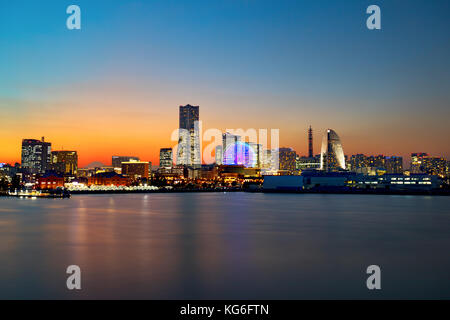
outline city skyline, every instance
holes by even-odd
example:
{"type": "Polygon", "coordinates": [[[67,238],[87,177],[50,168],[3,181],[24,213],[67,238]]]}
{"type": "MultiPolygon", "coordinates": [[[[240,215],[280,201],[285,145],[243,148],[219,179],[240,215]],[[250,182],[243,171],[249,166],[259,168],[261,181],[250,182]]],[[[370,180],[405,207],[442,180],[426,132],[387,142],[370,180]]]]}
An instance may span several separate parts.
{"type": "Polygon", "coordinates": [[[65,30],[65,4],[26,3],[30,10],[24,13],[22,1],[8,3],[0,15],[0,26],[4,31],[4,49],[0,53],[0,108],[2,117],[0,129],[0,162],[20,162],[20,143],[23,138],[39,139],[42,135],[53,143],[53,150],[78,150],[80,168],[96,160],[108,164],[112,154],[132,154],[156,164],[160,148],[175,145],[170,139],[171,132],[179,127],[176,106],[190,104],[202,106],[203,129],[255,128],[280,129],[280,147],[291,147],[303,156],[307,154],[306,128],[311,124],[315,131],[314,150],[320,150],[320,134],[330,127],[336,129],[345,144],[345,154],[373,154],[398,155],[408,159],[412,152],[425,152],[450,159],[450,147],[446,138],[450,136],[449,85],[450,64],[447,59],[450,49],[445,33],[450,27],[446,14],[450,6],[446,1],[408,1],[408,7],[398,2],[383,2],[383,29],[378,32],[368,31],[365,25],[365,1],[311,3],[303,1],[213,2],[206,1],[176,2],[166,4],[138,1],[127,3],[116,1],[78,1],[83,13],[83,28],[79,31],[65,30]]]}

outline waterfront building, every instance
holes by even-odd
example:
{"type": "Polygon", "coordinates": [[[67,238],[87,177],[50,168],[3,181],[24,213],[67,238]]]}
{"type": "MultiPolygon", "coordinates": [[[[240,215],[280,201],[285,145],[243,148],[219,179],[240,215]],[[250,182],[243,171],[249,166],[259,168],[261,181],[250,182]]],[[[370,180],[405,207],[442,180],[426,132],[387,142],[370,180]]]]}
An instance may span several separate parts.
{"type": "Polygon", "coordinates": [[[45,142],[44,136],[41,140],[29,139],[22,139],[22,150],[21,157],[22,167],[27,173],[36,174],[42,174],[49,169],[51,157],[51,142],[45,142]]]}
{"type": "Polygon", "coordinates": [[[362,168],[369,167],[369,165],[367,157],[363,154],[357,154],[351,156],[348,165],[348,169],[352,171],[352,172],[356,172],[358,168],[359,169],[362,168]]]}
{"type": "Polygon", "coordinates": [[[411,156],[411,167],[410,169],[411,173],[423,173],[423,163],[424,159],[428,158],[430,156],[426,153],[412,153],[411,156]]]}
{"type": "Polygon", "coordinates": [[[76,151],[51,151],[51,161],[50,166],[51,170],[64,175],[76,176],[78,168],[78,156],[76,151]]]}
{"type": "Polygon", "coordinates": [[[95,174],[88,178],[88,186],[94,185],[113,186],[125,186],[129,185],[129,178],[126,177],[120,174],[118,174],[114,172],[103,172],[95,174]]]}
{"type": "Polygon", "coordinates": [[[222,135],[222,151],[223,149],[222,161],[223,165],[238,165],[242,164],[240,160],[242,160],[241,150],[240,143],[241,137],[227,132],[222,135]]]}
{"type": "Polygon", "coordinates": [[[386,173],[391,174],[399,174],[403,173],[403,158],[399,156],[392,156],[390,157],[386,157],[385,162],[386,173]]]}
{"type": "Polygon", "coordinates": [[[244,163],[249,165],[247,166],[249,167],[260,168],[262,167],[263,155],[263,145],[252,142],[248,142],[248,151],[245,156],[245,160],[244,163]]]}
{"type": "Polygon", "coordinates": [[[299,171],[315,169],[319,169],[320,167],[320,156],[312,157],[303,157],[297,156],[296,159],[296,170],[299,171]]]}
{"type": "Polygon", "coordinates": [[[323,138],[321,150],[321,165],[320,169],[329,172],[341,170],[345,170],[346,168],[345,158],[342,144],[338,135],[334,130],[328,129],[323,138]]]}
{"type": "Polygon", "coordinates": [[[179,137],[177,153],[177,158],[176,165],[201,166],[201,154],[199,112],[199,106],[193,106],[189,104],[188,105],[179,107],[179,137]]]}
{"type": "Polygon", "coordinates": [[[292,149],[290,148],[280,148],[278,151],[279,166],[279,170],[283,171],[287,171],[290,175],[297,171],[296,170],[296,160],[297,156],[296,152],[292,149]]]}
{"type": "Polygon", "coordinates": [[[423,173],[439,176],[444,179],[446,172],[447,163],[446,159],[439,157],[427,157],[422,160],[422,164],[421,169],[423,173]]]}
{"type": "Polygon", "coordinates": [[[160,151],[160,162],[159,167],[161,168],[165,168],[169,169],[173,167],[173,159],[172,148],[161,148],[160,151]]]}
{"type": "Polygon", "coordinates": [[[47,171],[47,172],[38,178],[38,182],[37,184],[39,188],[43,190],[50,189],[63,188],[64,186],[64,177],[62,174],[52,171],[47,171]]]}
{"type": "Polygon", "coordinates": [[[140,161],[139,157],[131,156],[112,156],[112,167],[115,168],[121,168],[123,162],[138,161],[140,161]]]}
{"type": "Polygon", "coordinates": [[[132,178],[134,180],[142,178],[144,178],[148,179],[149,177],[149,171],[151,167],[151,162],[137,161],[131,161],[129,162],[122,162],[122,175],[132,178]]]}

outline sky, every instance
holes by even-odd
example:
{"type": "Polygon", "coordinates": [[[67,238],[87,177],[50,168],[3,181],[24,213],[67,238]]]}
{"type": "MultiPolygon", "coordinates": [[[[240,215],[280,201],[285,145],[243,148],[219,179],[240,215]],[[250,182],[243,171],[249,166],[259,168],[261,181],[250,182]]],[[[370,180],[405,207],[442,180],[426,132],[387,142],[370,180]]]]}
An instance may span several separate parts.
{"type": "Polygon", "coordinates": [[[188,104],[199,105],[203,129],[280,129],[280,146],[292,147],[301,155],[307,155],[307,129],[311,124],[315,132],[314,153],[319,153],[322,136],[327,128],[333,128],[340,136],[347,155],[359,153],[409,156],[412,152],[427,152],[434,156],[450,157],[450,36],[450,2],[446,0],[333,1],[321,0],[166,0],[152,1],[96,0],[14,1],[0,0],[0,162],[20,162],[21,139],[44,137],[52,143],[52,150],[78,150],[80,167],[96,160],[110,165],[112,155],[134,155],[157,164],[160,148],[175,146],[170,134],[178,127],[178,106],[188,104]],[[381,7],[381,30],[368,30],[366,8],[374,3],[381,7]],[[76,3],[81,9],[81,30],[68,30],[66,7],[76,3]]]}

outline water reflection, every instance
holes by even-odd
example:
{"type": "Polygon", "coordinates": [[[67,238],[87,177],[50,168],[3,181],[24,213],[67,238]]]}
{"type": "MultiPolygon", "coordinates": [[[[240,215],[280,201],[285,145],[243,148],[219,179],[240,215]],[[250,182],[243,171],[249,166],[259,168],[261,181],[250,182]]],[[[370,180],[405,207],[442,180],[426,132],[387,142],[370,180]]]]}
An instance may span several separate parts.
{"type": "Polygon", "coordinates": [[[0,298],[153,298],[208,299],[313,298],[371,298],[365,287],[365,267],[374,263],[383,266],[383,279],[392,285],[383,288],[382,298],[445,298],[450,296],[450,277],[447,272],[450,266],[450,224],[449,199],[445,197],[348,196],[342,195],[282,195],[231,193],[193,193],[189,194],[144,194],[75,196],[68,200],[28,200],[7,198],[0,199],[0,256],[0,298]],[[65,289],[66,267],[73,263],[82,268],[82,291],[76,294],[65,289]]]}

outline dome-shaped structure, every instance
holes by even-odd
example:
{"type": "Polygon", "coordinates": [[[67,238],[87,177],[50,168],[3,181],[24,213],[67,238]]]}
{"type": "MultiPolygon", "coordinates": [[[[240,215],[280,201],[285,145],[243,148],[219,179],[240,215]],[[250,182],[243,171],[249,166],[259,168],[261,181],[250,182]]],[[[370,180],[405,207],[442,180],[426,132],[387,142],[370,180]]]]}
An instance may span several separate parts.
{"type": "Polygon", "coordinates": [[[323,137],[321,151],[321,170],[331,171],[335,171],[341,169],[346,169],[345,158],[343,149],[342,144],[338,135],[334,130],[328,129],[323,137]]]}

